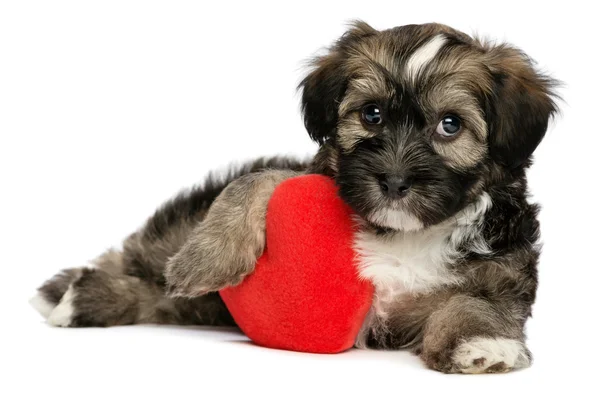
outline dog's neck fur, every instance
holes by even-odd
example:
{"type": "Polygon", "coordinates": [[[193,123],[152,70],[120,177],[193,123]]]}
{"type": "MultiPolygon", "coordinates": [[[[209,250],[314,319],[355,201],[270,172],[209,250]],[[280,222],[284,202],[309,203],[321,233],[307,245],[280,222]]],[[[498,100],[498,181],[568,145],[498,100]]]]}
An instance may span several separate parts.
{"type": "Polygon", "coordinates": [[[313,173],[325,175],[331,177],[335,177],[337,170],[338,153],[333,140],[328,140],[325,144],[321,145],[317,153],[314,157],[308,169],[308,173],[313,173]]]}
{"type": "Polygon", "coordinates": [[[473,252],[479,254],[490,254],[490,249],[480,233],[485,214],[492,205],[491,197],[484,191],[476,201],[468,205],[453,217],[439,224],[418,231],[398,232],[380,235],[369,229],[364,229],[356,234],[355,249],[359,258],[359,269],[361,276],[373,282],[379,295],[395,295],[405,293],[417,294],[429,292],[439,287],[458,282],[461,277],[453,272],[452,265],[467,252],[473,252]]]}

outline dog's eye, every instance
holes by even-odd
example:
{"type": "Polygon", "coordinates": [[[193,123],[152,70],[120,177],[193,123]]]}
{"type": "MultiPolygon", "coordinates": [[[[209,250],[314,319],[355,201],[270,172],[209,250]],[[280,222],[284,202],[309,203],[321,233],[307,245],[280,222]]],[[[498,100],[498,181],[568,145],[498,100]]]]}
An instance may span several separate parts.
{"type": "Polygon", "coordinates": [[[455,116],[451,115],[447,115],[440,121],[436,129],[437,134],[443,137],[452,137],[456,135],[460,131],[461,127],[461,122],[459,118],[455,116]]]}
{"type": "Polygon", "coordinates": [[[382,119],[381,112],[380,108],[375,104],[370,104],[363,107],[362,112],[362,119],[366,124],[371,125],[378,125],[382,123],[382,119]]]}

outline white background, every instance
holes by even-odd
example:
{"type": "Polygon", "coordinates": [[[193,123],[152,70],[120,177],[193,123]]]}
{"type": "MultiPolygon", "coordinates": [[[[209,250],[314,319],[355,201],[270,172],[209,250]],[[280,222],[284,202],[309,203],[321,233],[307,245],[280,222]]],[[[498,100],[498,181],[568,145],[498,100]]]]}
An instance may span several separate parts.
{"type": "Polygon", "coordinates": [[[281,403],[425,403],[434,402],[500,403],[551,400],[598,404],[598,286],[599,282],[597,197],[599,135],[596,13],[588,6],[571,1],[559,8],[550,2],[358,1],[203,2],[199,1],[18,1],[0,1],[0,247],[2,254],[0,397],[1,404],[36,403],[198,403],[240,401],[281,403]],[[358,17],[381,29],[411,23],[437,21],[519,45],[563,83],[563,116],[556,121],[538,151],[529,176],[534,200],[543,203],[542,220],[545,247],[541,262],[539,296],[528,329],[535,362],[531,369],[503,376],[447,376],[425,369],[417,358],[407,353],[356,351],[330,356],[290,353],[253,347],[236,332],[149,326],[73,330],[49,328],[26,303],[38,285],[62,268],[83,264],[136,229],[158,204],[181,188],[199,182],[207,171],[252,157],[285,153],[306,157],[316,150],[303,130],[295,87],[303,74],[302,62],[343,33],[345,21],[358,17]]]}

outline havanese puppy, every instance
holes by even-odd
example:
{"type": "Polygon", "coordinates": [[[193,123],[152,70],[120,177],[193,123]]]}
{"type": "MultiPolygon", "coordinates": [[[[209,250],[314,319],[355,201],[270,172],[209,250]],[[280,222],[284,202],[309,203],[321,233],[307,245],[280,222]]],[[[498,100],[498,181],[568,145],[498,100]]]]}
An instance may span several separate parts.
{"type": "Polygon", "coordinates": [[[204,185],[183,193],[159,208],[143,227],[125,240],[122,250],[110,250],[94,261],[94,266],[64,270],[41,286],[32,303],[52,325],[68,327],[105,326],[144,323],[231,325],[235,324],[216,291],[239,282],[251,272],[264,247],[266,204],[275,186],[287,178],[308,172],[330,175],[339,186],[340,196],[355,210],[359,227],[355,244],[361,275],[375,283],[376,297],[356,345],[360,347],[413,350],[433,369],[453,373],[503,372],[529,366],[532,357],[525,344],[524,327],[536,295],[539,240],[538,207],[527,202],[526,169],[530,166],[532,154],[544,136],[550,119],[557,111],[553,89],[555,81],[539,72],[524,53],[509,45],[482,41],[440,24],[408,25],[380,31],[358,21],[322,56],[314,60],[313,69],[301,83],[303,117],[309,134],[321,147],[310,163],[285,159],[261,159],[233,172],[225,181],[208,180],[204,185]]]}

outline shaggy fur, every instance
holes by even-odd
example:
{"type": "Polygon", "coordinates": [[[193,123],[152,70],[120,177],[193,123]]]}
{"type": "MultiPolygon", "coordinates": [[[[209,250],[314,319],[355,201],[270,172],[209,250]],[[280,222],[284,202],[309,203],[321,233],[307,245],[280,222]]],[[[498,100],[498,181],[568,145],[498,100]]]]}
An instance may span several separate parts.
{"type": "Polygon", "coordinates": [[[194,229],[184,245],[168,262],[166,276],[170,282],[169,295],[182,297],[200,296],[212,291],[217,291],[225,287],[237,284],[254,269],[257,258],[263,253],[265,242],[266,213],[268,202],[276,186],[284,180],[297,175],[298,171],[269,170],[259,173],[252,173],[238,178],[230,183],[212,205],[205,219],[194,229]]]}
{"type": "Polygon", "coordinates": [[[321,145],[318,154],[308,164],[280,159],[258,161],[222,181],[180,195],[159,209],[143,228],[127,239],[122,251],[109,251],[95,262],[98,268],[66,270],[44,284],[33,302],[53,325],[65,326],[105,326],[146,322],[220,324],[234,323],[215,291],[240,282],[250,271],[264,248],[264,221],[267,201],[276,185],[290,176],[308,172],[334,177],[342,197],[356,212],[358,229],[355,247],[361,276],[371,280],[376,288],[375,299],[356,346],[392,349],[411,348],[434,370],[464,373],[501,372],[530,365],[531,355],[525,344],[524,326],[535,300],[539,249],[538,207],[528,203],[525,172],[555,110],[553,81],[539,72],[527,56],[511,45],[486,42],[439,24],[412,25],[379,31],[359,21],[313,64],[313,71],[301,82],[303,118],[310,137],[321,145]]]}

